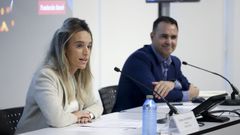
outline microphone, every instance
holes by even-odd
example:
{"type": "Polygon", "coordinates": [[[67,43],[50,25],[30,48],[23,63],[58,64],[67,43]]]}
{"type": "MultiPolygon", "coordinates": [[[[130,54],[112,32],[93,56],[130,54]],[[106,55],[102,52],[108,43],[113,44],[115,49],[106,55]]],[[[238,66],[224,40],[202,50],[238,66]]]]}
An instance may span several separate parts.
{"type": "Polygon", "coordinates": [[[124,73],[117,67],[116,67],[113,69],[117,72],[121,72],[120,73],[136,83],[149,90],[152,91],[152,92],[160,97],[161,97],[162,100],[166,103],[170,110],[169,114],[170,116],[174,113],[175,114],[179,114],[179,113],[176,107],[171,104],[163,97],[155,91],[145,85],[132,77],[129,75],[124,73]]]}
{"type": "Polygon", "coordinates": [[[235,95],[239,95],[239,91],[237,87],[236,87],[225,77],[215,72],[210,71],[196,66],[190,64],[184,61],[182,63],[183,65],[187,65],[201,70],[208,72],[215,75],[219,76],[225,80],[229,83],[232,89],[231,98],[232,99],[227,99],[221,104],[224,105],[240,105],[240,101],[239,97],[237,100],[235,97],[235,95]]]}

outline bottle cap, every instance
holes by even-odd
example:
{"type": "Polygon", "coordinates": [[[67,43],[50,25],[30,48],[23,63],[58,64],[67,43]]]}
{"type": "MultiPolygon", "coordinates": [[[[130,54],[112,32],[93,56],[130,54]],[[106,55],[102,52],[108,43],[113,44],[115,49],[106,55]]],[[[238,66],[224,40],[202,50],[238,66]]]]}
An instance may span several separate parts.
{"type": "Polygon", "coordinates": [[[146,98],[149,99],[153,99],[153,95],[147,95],[146,98]]]}

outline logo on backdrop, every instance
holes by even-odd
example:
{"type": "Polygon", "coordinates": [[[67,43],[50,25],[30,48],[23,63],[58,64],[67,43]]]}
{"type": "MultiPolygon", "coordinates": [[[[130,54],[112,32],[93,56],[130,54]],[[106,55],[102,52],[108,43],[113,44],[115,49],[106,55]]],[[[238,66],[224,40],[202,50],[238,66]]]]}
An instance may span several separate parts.
{"type": "Polygon", "coordinates": [[[38,14],[41,15],[58,15],[65,14],[66,12],[66,6],[65,1],[51,1],[39,0],[38,3],[38,14]]]}
{"type": "Polygon", "coordinates": [[[0,6],[0,33],[4,32],[8,32],[13,28],[15,24],[15,20],[10,17],[9,17],[12,11],[13,5],[13,0],[9,3],[9,2],[10,1],[6,1],[4,2],[6,3],[2,3],[4,4],[0,6]],[[6,2],[7,2],[8,2],[7,4],[6,2]]]}

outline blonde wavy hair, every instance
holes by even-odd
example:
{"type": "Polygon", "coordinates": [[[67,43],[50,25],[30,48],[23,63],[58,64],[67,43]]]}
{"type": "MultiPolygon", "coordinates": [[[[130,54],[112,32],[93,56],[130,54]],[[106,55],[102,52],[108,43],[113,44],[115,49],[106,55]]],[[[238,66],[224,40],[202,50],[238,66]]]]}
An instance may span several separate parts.
{"type": "MultiPolygon", "coordinates": [[[[61,28],[58,29],[55,33],[52,39],[50,48],[48,52],[43,65],[45,66],[49,66],[55,71],[56,71],[62,80],[66,88],[68,101],[72,101],[75,97],[74,93],[74,89],[72,81],[71,76],[69,70],[69,62],[65,54],[65,48],[67,47],[72,36],[78,32],[83,31],[87,31],[91,36],[92,40],[93,40],[91,31],[87,23],[83,20],[76,18],[69,18],[64,21],[64,22],[61,28]]],[[[75,78],[77,83],[76,90],[77,99],[82,99],[82,100],[86,99],[86,94],[90,94],[92,90],[91,86],[92,76],[91,70],[90,67],[90,58],[85,69],[81,69],[83,70],[78,69],[74,75],[75,78]]]]}

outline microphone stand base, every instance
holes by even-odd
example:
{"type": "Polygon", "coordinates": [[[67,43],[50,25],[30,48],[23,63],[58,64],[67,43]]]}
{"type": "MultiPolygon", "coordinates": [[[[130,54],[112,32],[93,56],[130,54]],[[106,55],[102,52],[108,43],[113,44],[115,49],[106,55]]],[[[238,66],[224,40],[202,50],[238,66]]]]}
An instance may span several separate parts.
{"type": "Polygon", "coordinates": [[[163,124],[167,123],[167,120],[169,119],[165,118],[160,118],[162,119],[158,119],[157,122],[159,124],[163,124]]]}
{"type": "Polygon", "coordinates": [[[227,99],[222,103],[221,104],[221,105],[232,106],[239,106],[240,104],[240,99],[238,98],[236,99],[227,99]]]}

